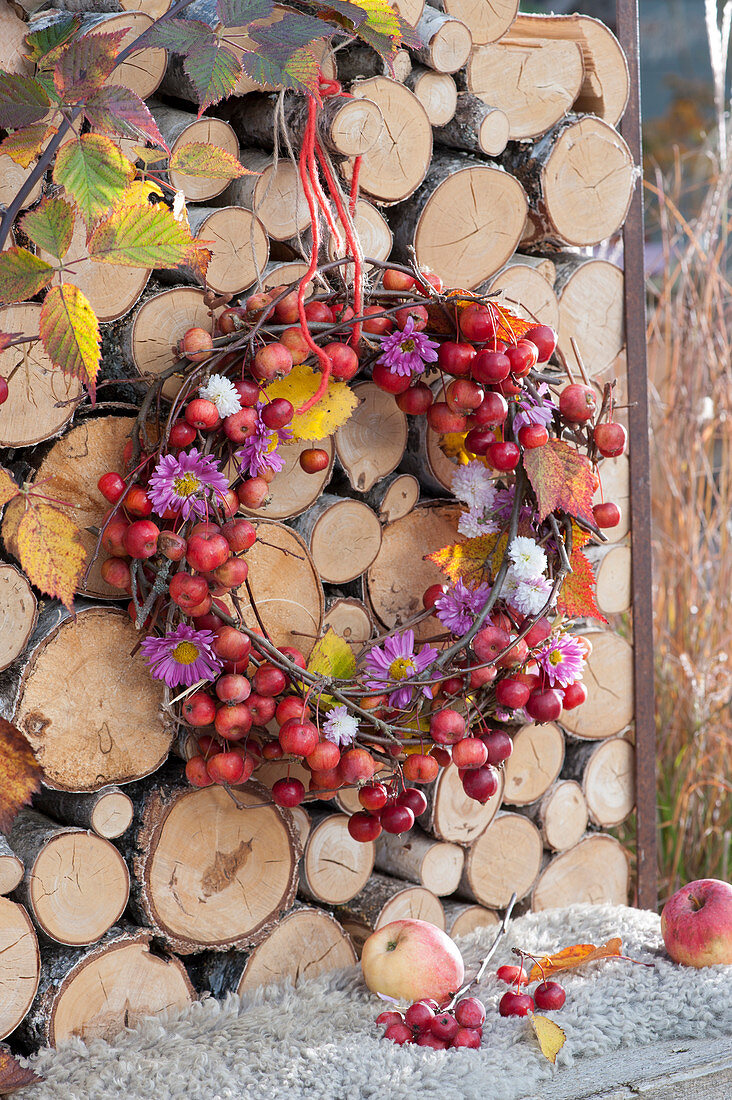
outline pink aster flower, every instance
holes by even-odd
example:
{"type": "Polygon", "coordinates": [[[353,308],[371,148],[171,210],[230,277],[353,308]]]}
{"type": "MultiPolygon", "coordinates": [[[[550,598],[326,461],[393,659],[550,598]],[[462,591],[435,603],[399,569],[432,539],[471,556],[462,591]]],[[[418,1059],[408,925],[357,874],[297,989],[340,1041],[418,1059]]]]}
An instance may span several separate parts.
{"type": "Polygon", "coordinates": [[[242,448],[235,453],[241,464],[242,471],[252,477],[258,476],[263,470],[268,468],[278,472],[284,468],[284,460],[277,452],[278,446],[292,439],[293,434],[291,430],[286,428],[270,429],[263,422],[261,413],[265,403],[258,402],[255,407],[257,415],[257,423],[254,433],[245,442],[242,448]]]}
{"type": "Polygon", "coordinates": [[[546,675],[551,686],[558,684],[564,688],[582,677],[584,661],[584,652],[574,637],[567,634],[560,634],[545,641],[535,655],[535,659],[546,675]]]}
{"type": "Polygon", "coordinates": [[[552,590],[552,584],[542,576],[538,576],[525,580],[518,578],[509,571],[502,593],[508,603],[523,616],[530,616],[538,614],[546,605],[552,590]]]}
{"type": "Polygon", "coordinates": [[[323,723],[322,730],[325,738],[340,747],[346,746],[354,742],[358,732],[359,725],[357,719],[349,713],[345,705],[339,705],[332,709],[323,723]]]}
{"type": "Polygon", "coordinates": [[[513,425],[514,434],[517,434],[521,427],[531,424],[537,424],[547,427],[551,422],[553,415],[557,410],[557,406],[549,397],[549,386],[545,383],[541,383],[536,390],[542,401],[537,401],[526,389],[515,399],[519,410],[514,418],[513,425]]]}
{"type": "MultiPolygon", "coordinates": [[[[388,704],[399,709],[405,709],[412,700],[414,688],[410,683],[398,688],[399,682],[408,680],[423,672],[431,665],[438,655],[438,650],[429,645],[424,645],[418,654],[414,653],[415,637],[413,630],[409,629],[400,634],[388,637],[382,647],[373,647],[365,659],[365,671],[372,678],[366,681],[366,686],[380,692],[391,691],[388,704]]],[[[432,698],[432,689],[428,686],[423,686],[420,691],[428,698],[432,698]]]]}
{"type": "Polygon", "coordinates": [[[208,630],[196,630],[182,622],[176,629],[163,637],[151,636],[142,641],[141,648],[154,678],[163,680],[170,688],[182,685],[191,686],[202,680],[214,680],[223,667],[222,662],[212,649],[213,633],[208,630]]]}
{"type": "Polygon", "coordinates": [[[161,515],[169,508],[180,512],[183,518],[187,519],[192,515],[205,519],[207,515],[207,502],[211,494],[223,495],[228,490],[228,481],[219,468],[216,458],[212,455],[201,455],[195,447],[187,452],[181,452],[176,456],[167,453],[160,458],[150,479],[147,496],[157,514],[161,515]]]}
{"type": "Polygon", "coordinates": [[[459,577],[457,582],[442,596],[435,601],[435,608],[436,616],[445,627],[458,637],[466,633],[472,625],[476,616],[483,609],[492,589],[486,584],[482,584],[474,590],[467,587],[459,577]]]}
{"type": "Polygon", "coordinates": [[[437,352],[439,345],[415,329],[414,319],[410,315],[403,329],[382,337],[382,353],[377,361],[383,364],[394,373],[404,377],[422,373],[426,364],[437,361],[437,352]]]}

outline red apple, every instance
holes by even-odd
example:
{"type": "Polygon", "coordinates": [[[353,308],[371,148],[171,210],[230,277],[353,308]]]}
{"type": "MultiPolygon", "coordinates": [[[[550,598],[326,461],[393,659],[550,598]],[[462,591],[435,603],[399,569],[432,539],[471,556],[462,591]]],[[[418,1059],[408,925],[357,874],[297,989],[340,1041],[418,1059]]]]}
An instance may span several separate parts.
{"type": "Polygon", "coordinates": [[[427,997],[441,1002],[459,989],[463,982],[464,972],[462,957],[454,942],[440,929],[426,921],[406,919],[392,922],[373,933],[364,944],[361,962],[364,978],[369,989],[393,997],[416,1001],[427,997]]]}
{"type": "Polygon", "coordinates": [[[702,879],[690,883],[679,890],[666,902],[661,915],[661,929],[666,949],[673,960],[682,965],[697,967],[719,964],[732,965],[732,885],[718,879],[702,879]]]}

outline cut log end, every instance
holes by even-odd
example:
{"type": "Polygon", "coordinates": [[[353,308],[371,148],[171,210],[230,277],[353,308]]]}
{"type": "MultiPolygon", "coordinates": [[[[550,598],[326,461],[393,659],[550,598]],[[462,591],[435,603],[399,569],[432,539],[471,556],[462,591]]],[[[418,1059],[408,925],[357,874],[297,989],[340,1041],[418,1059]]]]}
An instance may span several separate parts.
{"type": "Polygon", "coordinates": [[[353,387],[353,391],[359,399],[359,404],[350,418],[337,432],[335,438],[336,454],[347,475],[352,486],[360,492],[368,492],[382,478],[390,474],[399,465],[407,442],[407,418],[395,403],[393,396],[385,392],[371,382],[362,382],[353,387]]]}
{"type": "Polygon", "coordinates": [[[308,835],[301,863],[300,878],[300,892],[307,898],[328,905],[344,904],[361,891],[373,870],[375,849],[373,842],[361,843],[354,840],[348,831],[348,814],[330,814],[325,817],[315,821],[308,835]]]}
{"type": "Polygon", "coordinates": [[[453,118],[457,106],[458,94],[455,81],[451,75],[437,72],[423,66],[415,66],[406,81],[407,86],[417,97],[423,106],[433,127],[445,126],[453,118]]]}
{"type": "Polygon", "coordinates": [[[270,936],[252,951],[244,967],[236,992],[241,995],[261,986],[289,981],[295,986],[301,980],[309,980],[326,973],[353,965],[356,961],[356,953],[350,940],[340,924],[328,913],[312,907],[299,906],[281,920],[270,936]]]}
{"type": "Polygon", "coordinates": [[[408,834],[400,837],[382,833],[377,843],[376,866],[382,871],[422,886],[439,896],[453,893],[458,887],[464,864],[464,851],[459,845],[435,840],[423,834],[418,830],[413,830],[408,834]]]}
{"type": "Polygon", "coordinates": [[[0,1038],[4,1038],[18,1026],[26,1015],[32,1003],[38,987],[40,971],[40,959],[38,942],[30,919],[24,907],[4,897],[0,897],[0,1038]]]}
{"type": "Polygon", "coordinates": [[[439,839],[459,844],[471,844],[486,830],[493,820],[502,802],[504,781],[503,772],[499,772],[499,786],[495,795],[482,805],[466,795],[456,768],[451,767],[442,771],[431,787],[427,789],[428,808],[420,818],[420,823],[425,830],[439,839]]]}
{"type": "Polygon", "coordinates": [[[563,780],[553,785],[542,799],[539,809],[539,822],[545,845],[555,851],[563,851],[573,846],[582,839],[588,824],[588,808],[581,786],[573,780],[563,780]]]}
{"type": "Polygon", "coordinates": [[[605,632],[598,631],[588,634],[594,649],[587,659],[584,681],[588,688],[588,698],[578,709],[562,712],[562,723],[573,735],[586,740],[601,740],[619,733],[632,721],[634,710],[633,677],[633,651],[631,645],[619,635],[609,631],[605,632]]]}
{"type": "Polygon", "coordinates": [[[446,920],[446,930],[453,940],[482,928],[497,928],[500,923],[500,917],[495,911],[476,904],[464,903],[451,900],[443,902],[446,920]]]}
{"type": "Polygon", "coordinates": [[[331,494],[323,494],[317,503],[295,521],[295,526],[306,541],[319,576],[325,582],[335,584],[345,583],[353,580],[365,572],[377,556],[381,545],[382,529],[377,517],[367,504],[354,499],[337,497],[331,494]]]}
{"type": "Polygon", "coordinates": [[[500,813],[477,839],[467,852],[465,866],[459,893],[489,908],[505,908],[514,892],[519,900],[528,894],[536,881],[541,868],[543,848],[540,832],[527,817],[512,813],[500,813]]]}
{"type": "Polygon", "coordinates": [[[479,45],[497,41],[508,31],[516,16],[520,0],[492,0],[488,3],[483,0],[442,0],[441,6],[448,12],[464,22],[470,30],[473,43],[479,45]]]}
{"type": "Polygon", "coordinates": [[[27,577],[11,564],[0,564],[0,671],[6,669],[24,650],[36,625],[37,617],[37,602],[27,577]]]}
{"type": "MultiPolygon", "coordinates": [[[[171,156],[179,152],[187,145],[197,143],[210,144],[216,146],[236,159],[239,154],[239,146],[235,133],[229,124],[221,119],[204,117],[200,118],[190,115],[187,124],[171,144],[171,156]]],[[[203,202],[216,198],[227,188],[228,180],[189,175],[174,169],[169,173],[171,185],[177,190],[181,190],[189,202],[203,202]]],[[[170,109],[158,108],[154,110],[154,116],[167,140],[171,132],[165,125],[170,109]]],[[[176,116],[184,113],[175,111],[176,116]]]]}
{"type": "MultiPolygon", "coordinates": [[[[432,131],[426,112],[417,97],[403,85],[387,77],[376,77],[356,83],[352,89],[353,96],[366,98],[376,103],[382,113],[384,124],[380,137],[362,158],[359,179],[360,186],[366,194],[385,204],[397,203],[411,195],[421,183],[427,170],[432,152],[432,131]]],[[[352,173],[354,163],[350,160],[346,162],[347,173],[352,173]]]]}
{"type": "MultiPolygon", "coordinates": [[[[278,452],[284,462],[284,466],[271,483],[269,495],[265,503],[258,509],[241,509],[248,515],[264,519],[279,520],[293,519],[302,513],[318,499],[331,477],[334,454],[333,436],[323,440],[313,441],[295,440],[281,447],[278,452]],[[309,474],[302,469],[299,459],[303,451],[312,448],[324,449],[330,456],[330,463],[324,470],[316,474],[309,474]]],[[[230,477],[237,473],[233,467],[229,471],[230,477]]]]}
{"type": "Polygon", "coordinates": [[[190,212],[191,227],[200,242],[207,242],[212,252],[212,258],[206,273],[206,285],[219,294],[234,295],[239,294],[251,287],[267,264],[269,252],[268,238],[261,221],[245,208],[232,206],[210,210],[205,208],[201,211],[195,210],[190,212]]]}
{"type": "Polygon", "coordinates": [[[554,723],[549,722],[541,725],[528,724],[521,727],[513,736],[513,751],[505,766],[505,778],[504,801],[514,805],[527,805],[537,800],[548,790],[559,774],[564,758],[564,739],[561,729],[554,723]]]}
{"type": "Polygon", "coordinates": [[[366,606],[358,599],[346,597],[338,597],[327,602],[325,616],[323,620],[323,632],[333,629],[338,636],[345,639],[356,653],[361,650],[365,642],[369,640],[373,631],[373,622],[366,606]]]}
{"type": "Polygon", "coordinates": [[[532,908],[536,911],[562,907],[578,903],[627,905],[630,880],[630,863],[627,851],[615,838],[606,834],[595,834],[585,838],[572,848],[556,856],[542,872],[532,893],[532,908]]]}

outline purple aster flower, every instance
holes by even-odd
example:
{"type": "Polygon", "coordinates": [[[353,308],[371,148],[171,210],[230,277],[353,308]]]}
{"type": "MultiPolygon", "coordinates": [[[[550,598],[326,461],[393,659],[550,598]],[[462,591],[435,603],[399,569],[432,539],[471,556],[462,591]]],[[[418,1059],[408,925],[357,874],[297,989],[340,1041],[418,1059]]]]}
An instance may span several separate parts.
{"type": "Polygon", "coordinates": [[[548,395],[550,390],[546,383],[542,383],[537,387],[537,392],[542,401],[537,401],[529,392],[524,390],[515,400],[519,409],[514,418],[513,425],[514,434],[517,434],[521,427],[531,424],[538,424],[548,428],[554,414],[557,410],[557,406],[548,395]]]}
{"type": "Polygon", "coordinates": [[[358,732],[359,724],[357,719],[349,713],[345,705],[339,705],[331,710],[323,724],[322,729],[325,738],[340,747],[353,743],[358,732]]]}
{"type": "Polygon", "coordinates": [[[141,648],[154,678],[164,680],[168,687],[175,687],[180,685],[191,686],[202,680],[214,680],[223,667],[223,663],[212,649],[213,633],[208,630],[196,630],[182,622],[176,629],[163,637],[151,636],[142,641],[141,648]]]}
{"type": "Polygon", "coordinates": [[[252,477],[258,476],[263,470],[268,468],[278,472],[284,468],[284,459],[276,452],[279,445],[292,439],[293,433],[289,428],[270,429],[265,425],[261,414],[265,404],[259,401],[255,407],[257,415],[257,423],[254,433],[245,442],[242,448],[236,452],[236,458],[240,460],[242,471],[252,477]]]}
{"type": "MultiPolygon", "coordinates": [[[[414,653],[415,637],[413,630],[409,629],[398,635],[394,635],[386,639],[384,647],[373,647],[365,659],[365,670],[371,679],[366,681],[366,687],[383,692],[392,689],[389,698],[390,705],[399,709],[407,708],[412,699],[414,688],[410,683],[400,688],[395,686],[401,681],[411,679],[431,665],[438,655],[438,650],[429,645],[424,645],[418,655],[414,653]]],[[[420,689],[425,696],[432,699],[432,689],[427,685],[420,689]]]]}
{"type": "Polygon", "coordinates": [[[439,345],[415,329],[414,319],[410,315],[403,329],[382,337],[382,353],[377,361],[396,374],[404,377],[422,373],[426,364],[437,361],[437,352],[439,345]]]}
{"type": "Polygon", "coordinates": [[[482,584],[474,590],[470,589],[463,583],[462,578],[458,578],[457,582],[442,596],[435,601],[435,610],[437,617],[443,625],[455,635],[459,637],[466,633],[472,625],[476,616],[485,605],[491,590],[487,584],[482,584]]]}
{"type": "Polygon", "coordinates": [[[551,637],[545,641],[535,655],[535,659],[546,675],[551,686],[558,684],[564,688],[582,677],[584,661],[584,652],[574,637],[567,634],[562,634],[555,637],[551,637]]]}
{"type": "MultiPolygon", "coordinates": [[[[506,489],[501,489],[497,491],[493,508],[493,517],[501,525],[508,523],[512,513],[515,491],[514,485],[506,489]]],[[[525,520],[530,523],[534,523],[535,517],[533,510],[527,504],[522,504],[519,515],[520,522],[525,520]]]]}
{"type": "Polygon", "coordinates": [[[150,479],[147,496],[157,514],[161,515],[168,509],[179,511],[185,520],[192,515],[205,519],[207,515],[207,502],[211,493],[222,496],[228,489],[228,481],[219,468],[216,458],[212,455],[201,455],[195,447],[188,452],[180,452],[177,457],[171,454],[162,455],[150,479]]]}

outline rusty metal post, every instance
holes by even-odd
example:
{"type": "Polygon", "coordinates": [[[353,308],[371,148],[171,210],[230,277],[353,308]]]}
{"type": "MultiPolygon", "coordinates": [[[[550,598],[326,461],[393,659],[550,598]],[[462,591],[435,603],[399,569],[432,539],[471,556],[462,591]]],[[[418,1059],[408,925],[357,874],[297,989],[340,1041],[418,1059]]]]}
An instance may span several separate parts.
{"type": "MultiPolygon", "coordinates": [[[[628,373],[631,503],[632,574],[636,763],[637,829],[637,903],[640,908],[658,909],[656,781],[656,737],[654,681],[650,457],[650,430],[647,379],[643,203],[643,188],[639,179],[624,230],[624,304],[628,373]]],[[[642,166],[641,131],[638,0],[616,0],[617,34],[628,61],[630,76],[630,94],[628,106],[621,124],[621,130],[637,165],[642,166]]]]}

